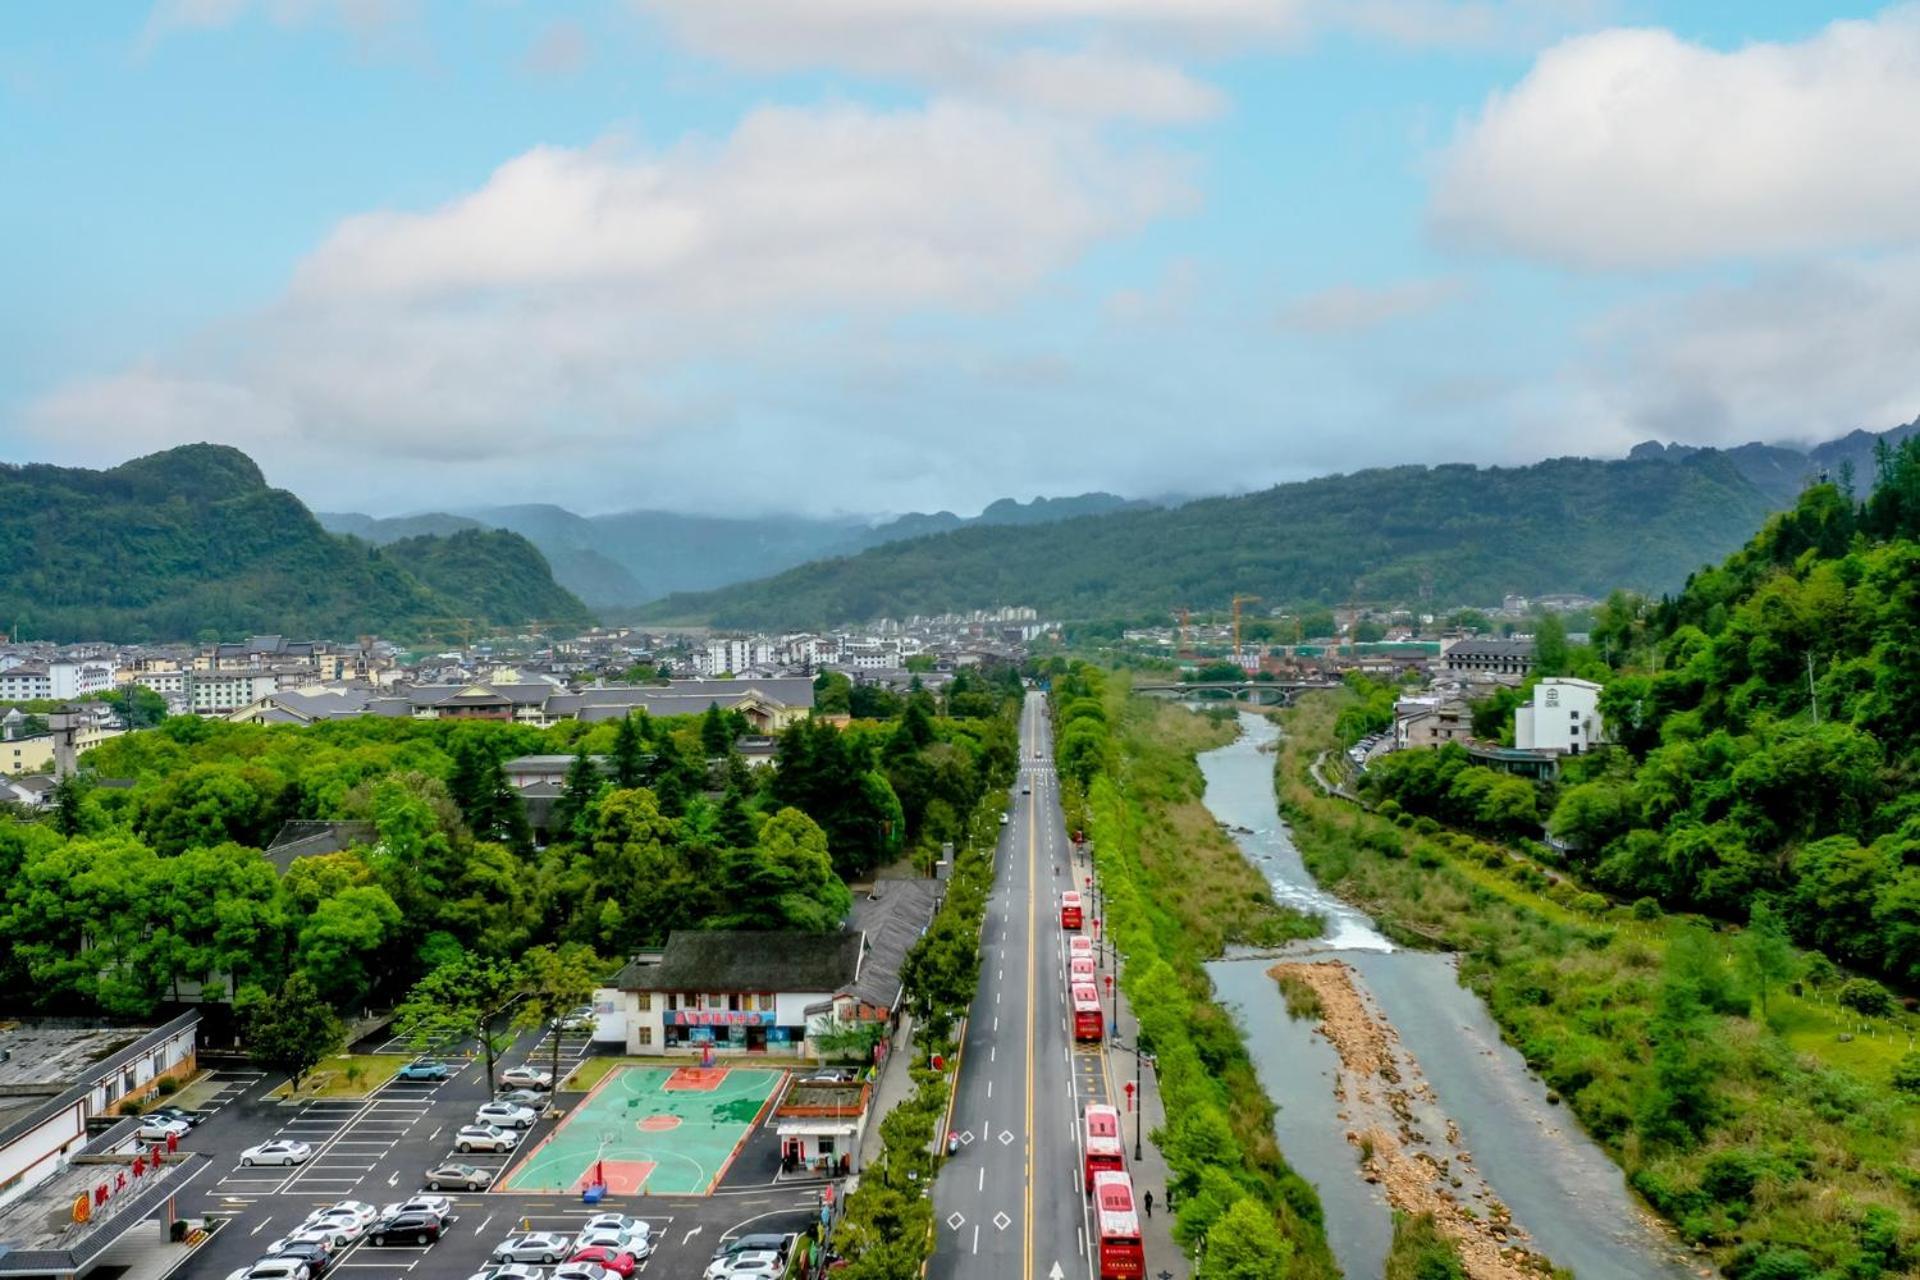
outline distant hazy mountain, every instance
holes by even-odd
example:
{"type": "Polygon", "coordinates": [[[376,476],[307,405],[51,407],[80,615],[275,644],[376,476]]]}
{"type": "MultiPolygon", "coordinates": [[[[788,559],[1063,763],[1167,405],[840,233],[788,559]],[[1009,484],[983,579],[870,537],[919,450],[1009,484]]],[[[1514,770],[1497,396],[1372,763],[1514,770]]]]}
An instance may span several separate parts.
{"type": "Polygon", "coordinates": [[[1125,510],[1039,526],[979,525],[802,566],[771,578],[658,602],[640,611],[641,619],[747,627],[812,627],[872,618],[1021,604],[1067,618],[1163,616],[1178,607],[1221,608],[1238,592],[1273,603],[1347,600],[1489,602],[1508,592],[1605,591],[1620,585],[1661,592],[1679,586],[1691,570],[1742,545],[1774,504],[1723,455],[1710,451],[1696,456],[1609,461],[1559,459],[1519,468],[1401,467],[1325,477],[1240,496],[1198,500],[1173,509],[1125,510]]]}
{"type": "Polygon", "coordinates": [[[231,638],[251,632],[338,639],[369,633],[406,638],[428,634],[453,615],[505,622],[587,615],[580,602],[555,586],[537,549],[516,535],[413,538],[399,556],[328,533],[293,494],[270,488],[252,459],[234,448],[202,444],[178,447],[103,471],[37,465],[0,467],[0,503],[9,515],[0,524],[0,626],[34,639],[191,640],[208,634],[231,638]]]}
{"type": "Polygon", "coordinates": [[[860,517],[724,517],[640,510],[587,517],[551,504],[528,504],[382,518],[353,513],[325,513],[320,518],[327,528],[383,544],[420,533],[446,534],[464,528],[501,528],[520,534],[543,552],[558,582],[598,610],[630,606],[678,592],[707,590],[768,575],[813,560],[855,554],[868,548],[972,526],[1033,525],[1119,510],[1142,509],[1153,505],[1100,492],[1070,497],[996,501],[975,518],[947,512],[909,514],[878,521],[860,517]]]}
{"type": "MultiPolygon", "coordinates": [[[[1752,443],[1720,450],[1749,481],[1781,508],[1792,505],[1803,488],[1823,477],[1838,483],[1850,467],[1856,490],[1863,494],[1871,487],[1874,470],[1874,454],[1877,443],[1883,440],[1890,446],[1920,431],[1920,418],[1912,423],[1877,433],[1858,429],[1842,437],[1812,446],[1752,443]]],[[[1630,457],[1679,459],[1703,452],[1696,446],[1647,442],[1633,448],[1630,457]]]]}

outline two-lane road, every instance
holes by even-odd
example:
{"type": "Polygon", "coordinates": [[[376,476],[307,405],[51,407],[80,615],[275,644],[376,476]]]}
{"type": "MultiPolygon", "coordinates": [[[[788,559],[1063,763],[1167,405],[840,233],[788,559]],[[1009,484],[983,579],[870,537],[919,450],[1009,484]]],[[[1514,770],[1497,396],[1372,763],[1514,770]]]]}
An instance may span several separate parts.
{"type": "Polygon", "coordinates": [[[1073,872],[1053,766],[1051,736],[1044,697],[1030,694],[1022,713],[1020,781],[996,855],[996,873],[982,935],[982,973],[964,1041],[952,1123],[964,1146],[940,1173],[933,1196],[939,1233],[929,1275],[934,1280],[1030,1280],[1089,1274],[1086,1207],[1081,1191],[1077,1122],[1088,1079],[1105,1081],[1098,1049],[1074,1049],[1064,983],[1064,939],[1059,926],[1059,893],[1072,885],[1073,872]]]}

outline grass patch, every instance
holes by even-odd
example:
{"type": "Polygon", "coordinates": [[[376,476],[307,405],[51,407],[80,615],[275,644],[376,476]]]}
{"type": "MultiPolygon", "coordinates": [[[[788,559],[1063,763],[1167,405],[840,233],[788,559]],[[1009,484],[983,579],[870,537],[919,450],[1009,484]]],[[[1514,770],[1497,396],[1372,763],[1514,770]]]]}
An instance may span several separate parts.
{"type": "Polygon", "coordinates": [[[1318,1021],[1324,1017],[1324,1007],[1317,991],[1309,984],[1294,974],[1282,974],[1276,980],[1285,1001],[1288,1014],[1291,1019],[1318,1021]]]}
{"type": "Polygon", "coordinates": [[[351,1054],[328,1057],[303,1079],[297,1096],[285,1083],[268,1093],[269,1098],[307,1100],[323,1098],[352,1098],[364,1096],[391,1080],[401,1067],[415,1059],[411,1054],[351,1054]]]}

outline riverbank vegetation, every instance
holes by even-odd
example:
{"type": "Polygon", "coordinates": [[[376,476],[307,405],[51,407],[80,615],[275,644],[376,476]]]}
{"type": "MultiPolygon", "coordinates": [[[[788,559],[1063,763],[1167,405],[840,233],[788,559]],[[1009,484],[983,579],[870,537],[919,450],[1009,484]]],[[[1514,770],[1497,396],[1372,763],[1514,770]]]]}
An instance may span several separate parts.
{"type": "Polygon", "coordinates": [[[1126,677],[1063,662],[1052,678],[1056,742],[1069,823],[1090,838],[1103,898],[1104,925],[1126,960],[1122,981],[1140,1028],[1140,1044],[1153,1054],[1167,1125],[1153,1136],[1171,1167],[1177,1238],[1189,1249],[1205,1246],[1200,1277],[1253,1275],[1322,1280],[1336,1276],[1315,1191],[1286,1164],[1273,1134],[1273,1107],[1262,1091],[1231,1015],[1213,1002],[1204,964],[1230,942],[1274,942],[1318,933],[1318,922],[1274,905],[1266,883],[1218,828],[1202,802],[1203,782],[1193,755],[1232,740],[1232,722],[1129,696],[1126,677]],[[1260,1259],[1251,1269],[1231,1270],[1234,1259],[1260,1259]]]}
{"type": "Polygon", "coordinates": [[[1507,1037],[1627,1171],[1632,1186],[1691,1243],[1710,1253],[1732,1280],[1861,1280],[1912,1273],[1920,1258],[1920,1108],[1894,1084],[1894,1069],[1911,1047],[1896,1004],[1877,988],[1839,981],[1830,964],[1787,947],[1767,919],[1737,937],[1667,913],[1654,901],[1620,907],[1535,859],[1404,810],[1390,816],[1323,796],[1308,778],[1309,762],[1340,743],[1337,721],[1356,699],[1345,692],[1308,698],[1288,714],[1275,781],[1298,848],[1320,883],[1366,908],[1396,940],[1458,952],[1462,981],[1481,994],[1507,1037]],[[1842,1041],[1832,1033],[1845,1025],[1859,1038],[1842,1041]]]}

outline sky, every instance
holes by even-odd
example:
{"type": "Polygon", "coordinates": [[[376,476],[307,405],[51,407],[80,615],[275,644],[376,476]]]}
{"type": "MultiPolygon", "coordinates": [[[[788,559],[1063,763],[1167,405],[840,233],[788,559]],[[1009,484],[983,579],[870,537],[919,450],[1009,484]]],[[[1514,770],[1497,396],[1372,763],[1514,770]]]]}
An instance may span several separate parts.
{"type": "Polygon", "coordinates": [[[1104,489],[1136,496],[1225,492],[1373,465],[1620,455],[1638,441],[1812,441],[1913,420],[1920,401],[1920,5],[1541,0],[96,0],[7,7],[0,59],[0,461],[102,466],[190,440],[235,444],[316,509],[387,513],[522,502],[728,514],[974,511],[993,499],[1104,489]]]}

